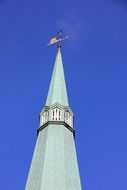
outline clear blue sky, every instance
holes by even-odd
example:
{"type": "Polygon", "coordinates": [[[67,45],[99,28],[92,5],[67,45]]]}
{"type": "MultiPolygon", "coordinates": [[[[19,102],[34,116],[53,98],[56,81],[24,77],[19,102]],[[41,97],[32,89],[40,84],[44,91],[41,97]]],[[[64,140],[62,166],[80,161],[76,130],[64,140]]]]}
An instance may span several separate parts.
{"type": "Polygon", "coordinates": [[[61,29],[72,37],[63,44],[62,53],[67,86],[70,105],[75,115],[76,142],[80,172],[83,190],[127,190],[127,0],[69,0],[55,1],[43,0],[0,0],[0,126],[0,190],[24,190],[26,180],[36,140],[36,130],[39,126],[38,115],[45,103],[52,71],[56,54],[56,48],[46,46],[50,38],[55,35],[58,29],[61,29]]]}

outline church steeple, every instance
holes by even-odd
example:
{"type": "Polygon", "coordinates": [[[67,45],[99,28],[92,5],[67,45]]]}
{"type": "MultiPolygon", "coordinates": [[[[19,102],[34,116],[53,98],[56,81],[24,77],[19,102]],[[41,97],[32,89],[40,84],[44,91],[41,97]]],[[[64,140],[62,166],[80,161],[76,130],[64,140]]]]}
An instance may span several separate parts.
{"type": "Polygon", "coordinates": [[[61,53],[60,51],[60,47],[58,47],[58,50],[52,77],[45,107],[42,110],[40,114],[40,124],[38,130],[38,135],[37,140],[29,173],[26,185],[25,190],[82,190],[81,186],[76,154],[74,137],[73,120],[73,114],[68,104],[68,101],[64,76],[61,53]]]}
{"type": "Polygon", "coordinates": [[[64,74],[63,66],[62,62],[61,49],[60,51],[61,47],[59,46],[58,45],[58,50],[55,63],[53,72],[51,81],[48,94],[46,102],[46,106],[50,106],[55,103],[58,103],[64,106],[69,106],[68,103],[68,99],[67,94],[65,81],[64,74]]]}

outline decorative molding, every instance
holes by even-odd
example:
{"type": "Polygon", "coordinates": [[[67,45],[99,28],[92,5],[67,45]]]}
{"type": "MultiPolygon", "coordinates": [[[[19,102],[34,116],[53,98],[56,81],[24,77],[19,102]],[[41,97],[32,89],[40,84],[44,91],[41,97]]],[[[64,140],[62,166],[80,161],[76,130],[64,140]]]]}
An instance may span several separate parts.
{"type": "Polygon", "coordinates": [[[41,126],[37,129],[37,135],[38,135],[40,131],[47,127],[47,126],[51,124],[56,125],[54,124],[59,125],[63,125],[73,133],[75,137],[75,130],[66,123],[63,121],[48,121],[48,122],[41,126]]]}

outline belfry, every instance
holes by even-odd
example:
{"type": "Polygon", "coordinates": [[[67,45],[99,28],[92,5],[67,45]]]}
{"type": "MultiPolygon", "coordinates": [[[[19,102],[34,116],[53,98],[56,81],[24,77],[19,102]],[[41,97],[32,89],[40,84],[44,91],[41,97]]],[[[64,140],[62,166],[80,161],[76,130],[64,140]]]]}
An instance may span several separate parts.
{"type": "Polygon", "coordinates": [[[63,67],[62,60],[61,51],[61,47],[58,45],[58,49],[54,67],[47,98],[46,103],[40,114],[40,125],[38,129],[38,135],[32,160],[30,170],[28,176],[26,185],[25,190],[82,190],[81,186],[78,166],[75,145],[74,137],[75,131],[73,127],[73,113],[69,106],[66,87],[63,67]]]}

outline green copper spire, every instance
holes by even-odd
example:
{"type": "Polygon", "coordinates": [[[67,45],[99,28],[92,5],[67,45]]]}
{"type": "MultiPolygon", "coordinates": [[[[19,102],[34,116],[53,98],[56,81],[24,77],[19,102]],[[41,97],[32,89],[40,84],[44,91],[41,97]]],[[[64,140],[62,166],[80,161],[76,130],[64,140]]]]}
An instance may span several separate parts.
{"type": "Polygon", "coordinates": [[[58,103],[64,106],[68,106],[68,101],[66,87],[64,75],[63,65],[62,62],[62,58],[61,54],[60,47],[58,47],[58,50],[55,63],[53,72],[51,81],[48,94],[46,102],[46,106],[50,106],[55,103],[58,103]]]}
{"type": "Polygon", "coordinates": [[[73,117],[74,117],[73,113],[68,105],[68,102],[65,82],[60,47],[58,47],[58,51],[53,72],[49,90],[47,99],[46,104],[40,114],[40,124],[38,130],[38,135],[36,144],[28,176],[26,184],[25,190],[82,190],[80,180],[75,144],[74,137],[75,131],[73,127],[73,117]]]}

